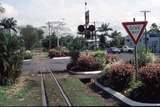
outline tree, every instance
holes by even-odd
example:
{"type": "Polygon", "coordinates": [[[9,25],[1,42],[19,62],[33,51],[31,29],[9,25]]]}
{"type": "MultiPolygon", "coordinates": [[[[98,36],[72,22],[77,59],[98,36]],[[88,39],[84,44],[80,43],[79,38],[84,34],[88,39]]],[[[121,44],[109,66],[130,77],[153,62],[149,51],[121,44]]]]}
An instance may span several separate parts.
{"type": "Polygon", "coordinates": [[[151,26],[149,31],[147,32],[152,33],[160,33],[160,27],[155,23],[154,22],[151,26]]]}
{"type": "Polygon", "coordinates": [[[16,28],[17,22],[13,17],[11,18],[4,18],[0,21],[0,25],[4,27],[5,30],[9,30],[8,31],[11,35],[11,30],[15,31],[16,32],[17,32],[16,28]]]}
{"type": "Polygon", "coordinates": [[[61,37],[60,40],[61,41],[60,44],[61,46],[69,48],[69,46],[73,40],[74,39],[73,36],[67,35],[68,36],[61,37]]]}
{"type": "Polygon", "coordinates": [[[121,35],[121,32],[115,31],[111,33],[111,36],[112,40],[110,44],[110,46],[115,47],[119,47],[119,48],[123,46],[124,44],[124,39],[121,35]]]}
{"type": "Polygon", "coordinates": [[[55,33],[51,33],[53,34],[50,36],[45,36],[47,37],[43,39],[42,42],[42,46],[47,49],[49,49],[49,40],[51,40],[51,48],[53,48],[57,47],[57,39],[58,39],[55,33]]]}
{"type": "Polygon", "coordinates": [[[77,37],[73,39],[70,43],[68,49],[71,51],[81,51],[86,49],[87,47],[86,43],[87,45],[86,40],[86,39],[82,37],[77,37]]]}
{"type": "Polygon", "coordinates": [[[21,72],[21,64],[23,57],[23,42],[21,38],[15,35],[10,36],[12,35],[11,34],[4,32],[0,32],[0,54],[1,52],[0,57],[0,85],[5,85],[14,83],[16,79],[19,75],[21,72]]]}
{"type": "Polygon", "coordinates": [[[101,49],[105,49],[106,45],[106,38],[104,34],[100,34],[102,35],[99,35],[99,46],[101,49]]]}
{"type": "Polygon", "coordinates": [[[40,40],[44,38],[43,33],[44,35],[44,31],[41,29],[36,29],[38,34],[38,39],[40,40]]]}
{"type": "Polygon", "coordinates": [[[108,32],[113,30],[112,29],[112,28],[109,27],[110,24],[108,23],[104,23],[101,25],[102,26],[98,28],[99,33],[100,32],[105,36],[111,37],[110,36],[108,32]]]}
{"type": "Polygon", "coordinates": [[[33,48],[40,40],[39,39],[39,35],[37,31],[37,29],[30,25],[27,25],[27,26],[20,28],[20,32],[22,36],[22,37],[24,40],[26,49],[30,49],[29,50],[33,48]]]}
{"type": "Polygon", "coordinates": [[[103,49],[105,48],[107,43],[106,44],[107,39],[106,41],[106,36],[109,37],[110,37],[109,32],[110,31],[112,31],[112,28],[109,27],[109,23],[107,24],[108,23],[104,23],[101,25],[102,26],[98,28],[98,30],[101,34],[99,36],[100,41],[99,44],[100,48],[103,49]]]}

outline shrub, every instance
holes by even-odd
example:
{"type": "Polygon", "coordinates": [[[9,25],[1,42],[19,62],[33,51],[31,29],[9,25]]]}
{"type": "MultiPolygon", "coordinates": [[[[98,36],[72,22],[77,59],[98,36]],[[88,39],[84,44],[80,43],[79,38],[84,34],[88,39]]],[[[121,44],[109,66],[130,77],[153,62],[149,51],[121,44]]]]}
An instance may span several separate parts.
{"type": "Polygon", "coordinates": [[[97,61],[100,63],[101,63],[101,65],[105,66],[106,62],[107,62],[105,57],[106,55],[107,54],[103,51],[97,51],[92,54],[92,55],[96,60],[97,61]]]}
{"type": "Polygon", "coordinates": [[[24,59],[32,59],[32,55],[31,51],[27,50],[26,52],[25,50],[23,57],[24,55],[24,59]]]}
{"type": "Polygon", "coordinates": [[[107,73],[100,79],[99,80],[104,86],[108,86],[108,85],[112,88],[118,91],[121,91],[127,88],[128,86],[129,88],[129,84],[132,79],[132,75],[134,71],[134,67],[132,65],[128,64],[122,64],[120,65],[111,65],[110,69],[106,69],[109,70],[105,72],[107,73]]]}
{"type": "Polygon", "coordinates": [[[67,66],[67,69],[70,70],[71,70],[72,67],[77,65],[76,64],[76,63],[79,57],[80,53],[76,51],[74,52],[72,51],[71,53],[70,51],[71,61],[67,66]]]}
{"type": "Polygon", "coordinates": [[[131,90],[130,93],[129,97],[135,100],[141,101],[152,102],[152,103],[155,102],[155,103],[159,102],[160,96],[160,90],[159,92],[160,88],[160,64],[149,64],[143,67],[139,70],[139,79],[141,82],[139,86],[131,90]]]}
{"type": "MultiPolygon", "coordinates": [[[[155,55],[154,54],[150,52],[150,51],[149,49],[147,53],[146,50],[144,46],[140,46],[137,51],[138,57],[138,63],[139,67],[145,66],[145,65],[149,63],[153,63],[155,59],[155,55]]],[[[132,58],[129,62],[132,64],[134,64],[134,58],[132,58]]]]}
{"type": "Polygon", "coordinates": [[[107,53],[106,58],[107,63],[114,63],[120,60],[119,56],[112,54],[108,54],[107,53]]]}
{"type": "Polygon", "coordinates": [[[47,55],[51,58],[56,57],[62,57],[69,56],[69,52],[66,48],[60,47],[61,48],[50,49],[49,51],[49,55],[47,55]]]}
{"type": "Polygon", "coordinates": [[[155,90],[153,89],[157,90],[156,89],[160,90],[160,64],[150,64],[146,66],[141,68],[139,71],[139,75],[141,80],[145,85],[145,87],[146,85],[148,89],[155,90]]]}
{"type": "Polygon", "coordinates": [[[21,66],[22,62],[21,64],[23,57],[23,51],[22,46],[23,48],[23,42],[20,37],[19,37],[15,35],[12,36],[9,34],[1,32],[0,35],[0,54],[1,52],[0,57],[0,85],[6,85],[14,83],[17,77],[20,75],[21,71],[21,66]]]}
{"type": "Polygon", "coordinates": [[[102,68],[101,64],[98,62],[96,60],[93,56],[89,55],[83,55],[79,57],[75,63],[73,63],[73,60],[70,64],[69,63],[67,67],[69,70],[76,71],[80,71],[78,72],[82,71],[80,72],[88,71],[92,71],[101,70],[102,68]]]}

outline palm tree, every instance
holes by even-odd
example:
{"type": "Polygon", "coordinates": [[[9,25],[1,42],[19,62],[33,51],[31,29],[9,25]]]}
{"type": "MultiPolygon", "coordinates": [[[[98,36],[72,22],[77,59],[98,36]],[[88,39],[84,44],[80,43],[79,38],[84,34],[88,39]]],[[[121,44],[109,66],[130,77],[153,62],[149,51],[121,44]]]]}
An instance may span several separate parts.
{"type": "Polygon", "coordinates": [[[101,25],[102,26],[98,28],[98,31],[102,33],[102,34],[99,35],[100,43],[101,50],[102,48],[103,50],[106,46],[106,37],[105,36],[111,37],[108,32],[113,30],[112,29],[112,28],[109,27],[110,24],[108,23],[104,23],[101,25]]]}
{"type": "Polygon", "coordinates": [[[17,22],[18,21],[14,20],[14,18],[4,18],[0,21],[0,25],[4,27],[4,29],[8,30],[11,35],[11,30],[15,31],[16,32],[17,32],[16,28],[17,22]]]}
{"type": "Polygon", "coordinates": [[[101,26],[101,27],[98,28],[98,31],[102,33],[103,33],[103,35],[111,37],[110,36],[108,33],[108,32],[114,30],[108,26],[111,24],[107,23],[103,23],[101,26]]]}

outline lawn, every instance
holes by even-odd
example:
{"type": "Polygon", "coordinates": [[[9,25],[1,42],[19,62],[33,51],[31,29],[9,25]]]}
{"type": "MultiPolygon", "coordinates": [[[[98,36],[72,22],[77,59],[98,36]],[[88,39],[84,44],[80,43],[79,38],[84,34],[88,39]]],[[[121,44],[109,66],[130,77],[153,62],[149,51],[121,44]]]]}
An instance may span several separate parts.
{"type": "Polygon", "coordinates": [[[40,83],[38,81],[27,79],[23,80],[20,80],[19,82],[12,86],[4,86],[6,87],[0,86],[0,106],[39,106],[43,105],[41,103],[41,96],[40,91],[41,91],[39,87],[40,87],[40,83]]]}
{"type": "Polygon", "coordinates": [[[106,106],[105,100],[99,96],[95,95],[95,93],[91,92],[91,90],[86,86],[82,83],[81,83],[79,79],[74,78],[70,77],[66,78],[61,78],[60,81],[61,84],[66,92],[66,93],[69,97],[74,107],[75,106],[106,106]]]}

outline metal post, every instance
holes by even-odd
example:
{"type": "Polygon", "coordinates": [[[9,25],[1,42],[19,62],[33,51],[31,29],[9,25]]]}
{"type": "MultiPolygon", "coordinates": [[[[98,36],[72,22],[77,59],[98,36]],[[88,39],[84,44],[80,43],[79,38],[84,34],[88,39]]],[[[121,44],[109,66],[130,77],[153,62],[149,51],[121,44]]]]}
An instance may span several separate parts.
{"type": "Polygon", "coordinates": [[[97,48],[97,44],[96,39],[97,41],[96,32],[96,23],[94,22],[95,29],[94,33],[95,39],[95,51],[97,48]]]}
{"type": "Polygon", "coordinates": [[[137,45],[135,45],[135,69],[136,71],[134,75],[134,80],[136,81],[138,77],[138,64],[137,55],[138,57],[137,52],[137,45]]]}
{"type": "Polygon", "coordinates": [[[50,22],[46,23],[48,24],[49,34],[49,49],[51,49],[51,23],[50,22]]]}
{"type": "MultiPolygon", "coordinates": [[[[133,76],[134,81],[136,81],[138,77],[138,61],[137,56],[138,58],[137,49],[137,45],[136,43],[134,48],[135,52],[134,55],[135,53],[135,70],[136,70],[133,76]]],[[[133,20],[134,23],[136,21],[134,17],[133,20]]]]}

